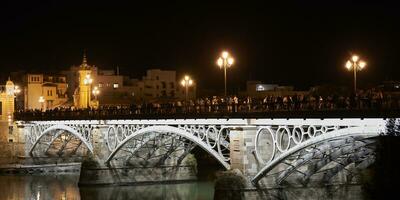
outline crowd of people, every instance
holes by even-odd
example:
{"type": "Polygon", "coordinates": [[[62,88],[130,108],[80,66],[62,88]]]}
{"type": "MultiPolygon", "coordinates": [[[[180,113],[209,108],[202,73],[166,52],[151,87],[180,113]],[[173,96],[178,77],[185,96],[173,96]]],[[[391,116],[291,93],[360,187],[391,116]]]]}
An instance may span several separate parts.
{"type": "Polygon", "coordinates": [[[144,115],[152,115],[161,114],[165,115],[182,114],[233,113],[265,113],[277,111],[318,111],[341,110],[371,110],[396,109],[400,109],[400,98],[394,97],[390,95],[385,95],[381,92],[369,92],[354,96],[350,96],[330,95],[326,96],[306,95],[278,96],[266,96],[263,98],[256,98],[248,96],[239,98],[235,96],[220,97],[216,96],[200,98],[193,100],[184,101],[180,100],[164,102],[159,102],[139,103],[128,105],[111,105],[113,106],[102,105],[98,108],[76,109],[73,107],[64,108],[62,107],[49,110],[28,110],[15,113],[17,117],[31,116],[29,117],[48,116],[60,117],[67,116],[104,116],[121,115],[125,116],[144,115]]]}

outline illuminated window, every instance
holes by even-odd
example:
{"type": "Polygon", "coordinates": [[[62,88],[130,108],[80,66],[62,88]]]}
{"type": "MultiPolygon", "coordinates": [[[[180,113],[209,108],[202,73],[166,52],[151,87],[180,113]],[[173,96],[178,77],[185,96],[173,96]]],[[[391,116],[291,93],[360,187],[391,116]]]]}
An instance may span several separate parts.
{"type": "Polygon", "coordinates": [[[118,83],[114,83],[113,86],[114,90],[115,89],[119,87],[118,83]]]}

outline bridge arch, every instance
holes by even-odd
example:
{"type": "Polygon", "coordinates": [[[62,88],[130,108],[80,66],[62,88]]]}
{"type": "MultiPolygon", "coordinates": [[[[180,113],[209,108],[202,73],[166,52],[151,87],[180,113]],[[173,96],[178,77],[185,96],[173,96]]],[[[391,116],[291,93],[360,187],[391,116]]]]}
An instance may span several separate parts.
{"type": "MultiPolygon", "coordinates": [[[[36,139],[32,145],[29,151],[29,153],[31,156],[34,149],[39,142],[41,138],[48,134],[58,130],[62,130],[67,132],[73,135],[83,142],[92,154],[93,152],[93,148],[89,141],[90,134],[87,134],[87,138],[85,138],[75,129],[69,126],[61,124],[57,124],[52,126],[51,126],[43,130],[40,134],[36,139]]],[[[54,140],[52,140],[50,144],[54,142],[54,140]]],[[[30,133],[33,134],[35,133],[30,133]]]]}
{"type": "Polygon", "coordinates": [[[283,161],[289,157],[302,150],[311,146],[322,142],[336,140],[341,138],[356,137],[369,138],[378,136],[380,133],[378,129],[373,127],[351,127],[332,131],[328,133],[322,134],[300,143],[289,149],[278,156],[269,161],[251,180],[254,185],[257,185],[258,181],[262,178],[275,167],[283,161]]]}
{"type": "MultiPolygon", "coordinates": [[[[222,156],[215,150],[209,145],[200,138],[186,131],[186,130],[171,126],[165,125],[159,125],[161,126],[155,125],[157,126],[149,126],[136,131],[128,136],[116,146],[108,157],[106,161],[104,162],[109,163],[113,158],[126,143],[135,137],[151,133],[156,133],[160,134],[167,133],[172,133],[178,135],[187,139],[193,142],[204,150],[211,155],[221,163],[226,169],[230,169],[230,165],[226,161],[226,159],[222,156]]],[[[216,144],[220,142],[218,138],[216,142],[216,144]]]]}

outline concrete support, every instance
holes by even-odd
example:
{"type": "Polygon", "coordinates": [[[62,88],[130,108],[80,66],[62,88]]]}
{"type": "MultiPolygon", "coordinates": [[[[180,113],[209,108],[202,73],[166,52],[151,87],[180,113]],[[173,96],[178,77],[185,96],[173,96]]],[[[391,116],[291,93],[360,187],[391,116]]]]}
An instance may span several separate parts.
{"type": "Polygon", "coordinates": [[[231,169],[239,169],[246,176],[252,176],[258,172],[258,166],[257,161],[254,155],[255,147],[254,140],[257,130],[255,126],[253,127],[244,127],[230,130],[230,151],[231,165],[231,169]]]}

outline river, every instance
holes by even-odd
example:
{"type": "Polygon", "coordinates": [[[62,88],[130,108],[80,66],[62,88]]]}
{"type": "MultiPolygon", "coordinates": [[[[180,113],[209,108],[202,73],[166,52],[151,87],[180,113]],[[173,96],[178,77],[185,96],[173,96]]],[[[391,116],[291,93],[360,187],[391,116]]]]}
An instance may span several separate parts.
{"type": "Polygon", "coordinates": [[[11,176],[0,176],[0,200],[21,200],[19,199],[33,200],[45,199],[54,200],[58,199],[62,200],[69,199],[73,200],[86,199],[106,200],[147,199],[183,199],[204,200],[213,199],[214,193],[214,183],[211,181],[203,181],[173,184],[162,184],[131,186],[107,186],[85,187],[78,187],[79,175],[56,175],[38,176],[15,175],[11,176]]]}
{"type": "MultiPolygon", "coordinates": [[[[202,181],[173,184],[138,185],[122,186],[102,186],[78,187],[79,175],[49,175],[45,176],[29,175],[2,175],[0,178],[0,199],[15,200],[25,199],[26,200],[47,200],[64,200],[69,199],[74,200],[85,199],[108,200],[145,199],[157,199],[208,200],[214,198],[214,181],[202,181]]],[[[363,193],[359,185],[334,186],[315,188],[291,188],[271,189],[263,192],[249,191],[244,195],[245,199],[260,199],[255,196],[256,194],[263,196],[261,199],[351,199],[367,199],[363,193]]]]}

